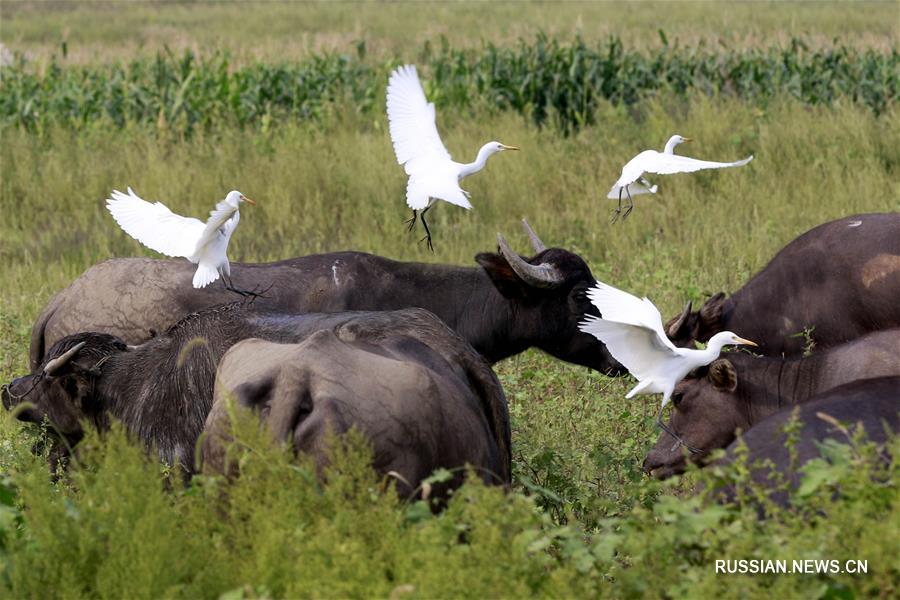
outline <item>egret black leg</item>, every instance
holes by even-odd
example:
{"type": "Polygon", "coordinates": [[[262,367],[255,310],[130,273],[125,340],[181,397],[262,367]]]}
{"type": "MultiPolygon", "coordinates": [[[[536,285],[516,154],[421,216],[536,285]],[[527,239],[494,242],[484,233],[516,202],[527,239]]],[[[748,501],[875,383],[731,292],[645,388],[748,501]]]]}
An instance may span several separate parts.
{"type": "Polygon", "coordinates": [[[662,420],[662,415],[664,407],[662,405],[656,416],[656,422],[659,427],[675,439],[678,444],[680,444],[689,450],[693,454],[701,453],[701,450],[688,444],[673,430],[666,425],[662,420]]]}
{"type": "Polygon", "coordinates": [[[272,285],[258,293],[259,285],[255,286],[253,290],[245,290],[234,286],[232,280],[223,274],[222,277],[223,283],[226,290],[233,292],[246,298],[248,297],[254,299],[258,297],[265,297],[264,295],[272,286],[272,285]]]}
{"type": "Polygon", "coordinates": [[[633,200],[630,194],[630,191],[627,185],[625,188],[628,197],[629,203],[624,214],[622,216],[623,222],[633,209],[633,200]]]}
{"type": "Polygon", "coordinates": [[[610,224],[615,224],[619,218],[622,208],[622,187],[620,187],[618,195],[618,205],[614,212],[614,214],[611,220],[610,224]]]}
{"type": "Polygon", "coordinates": [[[407,226],[407,231],[410,232],[414,229],[417,217],[417,210],[413,209],[411,218],[404,221],[407,226]]]}
{"type": "Polygon", "coordinates": [[[427,240],[427,245],[430,250],[434,252],[432,241],[432,237],[429,228],[425,219],[425,215],[427,211],[432,207],[430,203],[425,209],[424,208],[419,216],[422,223],[426,233],[426,236],[421,239],[420,243],[427,240]]]}

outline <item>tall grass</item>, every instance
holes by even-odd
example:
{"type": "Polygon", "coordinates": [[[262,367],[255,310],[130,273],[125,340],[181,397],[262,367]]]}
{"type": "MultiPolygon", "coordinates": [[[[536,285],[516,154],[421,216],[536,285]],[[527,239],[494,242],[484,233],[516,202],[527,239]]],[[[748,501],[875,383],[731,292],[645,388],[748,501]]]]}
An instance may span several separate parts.
{"type": "MultiPolygon", "coordinates": [[[[232,260],[261,261],[351,248],[401,259],[474,265],[473,254],[492,249],[499,230],[523,253],[529,246],[518,221],[526,216],[545,242],[581,253],[597,278],[651,297],[667,315],[711,293],[736,289],[790,239],[823,221],[858,212],[900,210],[900,127],[895,99],[887,99],[881,115],[841,94],[830,106],[809,104],[780,91],[763,103],[695,90],[664,89],[631,105],[597,95],[588,121],[567,136],[519,115],[472,96],[478,78],[447,58],[428,67],[442,104],[438,125],[453,156],[464,161],[486,140],[498,139],[523,149],[492,158],[485,171],[463,182],[475,206],[471,212],[443,205],[434,210],[435,255],[403,230],[405,177],[393,156],[378,95],[359,111],[359,98],[324,80],[317,119],[284,118],[277,111],[248,118],[249,128],[230,116],[207,126],[201,111],[192,135],[183,135],[187,108],[116,121],[93,113],[76,124],[51,116],[34,131],[0,124],[0,286],[0,381],[25,370],[29,327],[49,297],[91,265],[109,256],[154,255],[120,231],[103,207],[110,190],[130,185],[145,198],[161,200],[178,213],[201,216],[230,189],[239,189],[260,203],[246,209],[229,251],[232,260]],[[604,197],[625,161],[676,132],[696,139],[691,155],[720,160],[757,156],[745,168],[656,179],[659,195],[639,198],[631,218],[612,227],[608,223],[613,203],[604,197]]],[[[687,493],[695,477],[664,487],[644,481],[638,466],[655,437],[655,398],[622,399],[632,381],[609,379],[531,352],[496,365],[510,401],[514,455],[514,491],[509,496],[471,483],[439,517],[378,492],[381,485],[366,468],[366,451],[352,444],[328,487],[259,437],[248,441],[258,452],[235,484],[203,477],[184,490],[169,483],[168,474],[115,432],[102,442],[91,439],[70,481],[50,484],[42,460],[29,452],[35,437],[4,415],[0,422],[0,584],[6,596],[216,597],[345,596],[528,596],[692,597],[710,595],[847,597],[894,593],[900,580],[896,565],[897,531],[884,527],[899,511],[895,465],[884,471],[864,448],[856,450],[821,482],[839,481],[845,500],[832,505],[830,484],[823,483],[805,509],[758,523],[755,510],[713,506],[687,493]],[[870,559],[872,575],[717,577],[712,560],[744,557],[870,559]]],[[[358,64],[365,86],[386,68],[334,57],[336,70],[358,64]]],[[[179,87],[172,83],[159,106],[172,107],[179,87]]],[[[180,76],[177,62],[163,60],[165,74],[180,76]]],[[[219,75],[231,86],[243,67],[219,75]]],[[[281,67],[257,66],[255,73],[282,73],[281,67]]],[[[216,78],[213,69],[187,85],[216,78]]],[[[66,67],[57,76],[63,80],[76,71],[66,67]]],[[[516,58],[521,49],[495,51],[516,58]]]]}
{"type": "Polygon", "coordinates": [[[409,3],[365,2],[192,2],[103,3],[43,2],[3,2],[2,42],[11,49],[42,61],[59,52],[65,42],[69,61],[84,65],[151,56],[165,45],[179,53],[188,49],[199,52],[228,48],[239,62],[294,60],[321,52],[347,52],[357,40],[366,40],[369,52],[380,59],[400,57],[412,60],[425,42],[447,38],[453,47],[479,47],[484,43],[508,45],[542,30],[552,37],[570,38],[579,34],[592,44],[614,35],[621,37],[630,48],[649,49],[661,44],[656,32],[662,25],[673,43],[692,47],[705,42],[709,47],[750,48],[772,45],[788,46],[792,37],[803,37],[816,47],[830,47],[836,38],[853,47],[889,50],[896,46],[897,6],[891,2],[770,2],[762,6],[752,2],[665,1],[647,2],[498,2],[484,3],[424,2],[409,3]]]}
{"type": "MultiPolygon", "coordinates": [[[[786,48],[732,51],[671,47],[662,31],[663,47],[650,52],[626,51],[617,36],[593,47],[580,38],[564,44],[542,35],[532,42],[504,48],[489,44],[477,52],[453,49],[445,42],[437,49],[426,43],[418,62],[428,65],[427,95],[440,107],[470,108],[483,105],[527,115],[539,126],[552,121],[564,134],[595,123],[600,101],[630,105],[661,92],[680,94],[698,93],[733,96],[765,106],[772,97],[791,97],[815,106],[842,100],[861,103],[879,115],[900,96],[900,53],[862,52],[842,46],[812,51],[797,38],[786,48]]],[[[154,123],[184,136],[197,128],[219,128],[223,123],[268,125],[274,119],[305,119],[321,117],[337,104],[368,115],[383,107],[383,86],[392,62],[375,64],[365,61],[365,45],[358,44],[358,59],[336,54],[316,55],[298,63],[254,64],[233,69],[226,54],[199,59],[190,51],[179,57],[169,53],[120,65],[69,67],[55,61],[40,71],[21,60],[1,70],[0,119],[38,131],[57,123],[81,129],[96,120],[106,120],[119,127],[136,123],[154,123]]]]}
{"type": "MultiPolygon", "coordinates": [[[[581,253],[599,279],[651,297],[668,317],[690,299],[698,303],[714,292],[735,290],[785,243],[821,222],[853,213],[899,209],[900,128],[894,111],[877,118],[863,107],[810,108],[790,100],[777,101],[764,110],[733,100],[698,97],[685,101],[678,97],[642,104],[635,112],[603,103],[597,125],[565,138],[550,129],[538,129],[512,113],[443,111],[440,122],[450,151],[462,160],[484,140],[499,139],[523,149],[493,158],[485,171],[465,181],[475,207],[471,212],[444,205],[434,209],[435,255],[403,229],[405,176],[393,158],[384,120],[337,109],[325,122],[284,123],[264,131],[227,127],[184,140],[144,127],[71,129],[54,127],[38,138],[13,127],[3,131],[0,243],[3,295],[0,318],[0,379],[8,379],[26,369],[29,326],[49,297],[91,265],[112,256],[155,255],[120,231],[105,210],[103,201],[113,188],[131,186],[146,199],[159,199],[181,214],[202,215],[228,190],[238,188],[259,202],[246,210],[229,251],[233,261],[264,261],[351,248],[400,259],[474,265],[474,254],[494,248],[498,230],[523,252],[530,248],[518,222],[526,216],[545,242],[581,253]],[[623,163],[641,149],[659,146],[675,131],[698,140],[691,149],[694,156],[727,159],[756,154],[754,162],[741,169],[656,179],[662,191],[653,198],[639,198],[634,213],[623,224],[608,225],[614,203],[604,198],[623,163]]],[[[539,502],[560,520],[569,514],[589,524],[604,514],[624,510],[636,500],[624,486],[638,477],[642,456],[655,439],[654,398],[622,401],[629,381],[611,380],[530,352],[497,365],[512,405],[516,482],[523,489],[550,489],[539,502]]]]}

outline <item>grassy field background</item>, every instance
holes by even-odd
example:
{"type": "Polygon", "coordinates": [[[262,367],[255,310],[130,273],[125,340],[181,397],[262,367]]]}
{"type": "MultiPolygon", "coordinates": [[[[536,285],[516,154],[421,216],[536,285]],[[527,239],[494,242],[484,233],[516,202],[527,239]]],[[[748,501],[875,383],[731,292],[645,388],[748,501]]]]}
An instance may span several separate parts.
{"type": "MultiPolygon", "coordinates": [[[[144,198],[163,201],[177,213],[200,216],[233,187],[259,201],[247,209],[229,250],[232,261],[264,261],[351,248],[399,259],[474,265],[473,255],[494,248],[497,231],[524,253],[529,246],[518,222],[525,217],[546,243],[580,253],[597,278],[655,300],[665,316],[721,290],[734,291],[788,241],[819,223],[853,213],[900,209],[900,116],[894,104],[882,115],[844,99],[827,108],[778,97],[763,106],[734,97],[659,95],[631,107],[600,103],[595,125],[568,136],[489,106],[441,110],[438,125],[454,158],[468,161],[482,143],[493,138],[523,149],[493,158],[485,171],[465,181],[474,211],[443,205],[433,211],[434,255],[403,229],[405,177],[393,157],[383,113],[362,113],[340,101],[315,120],[281,119],[243,128],[230,123],[183,137],[154,125],[51,127],[38,133],[2,126],[0,202],[0,381],[25,372],[30,325],[49,297],[91,265],[112,256],[154,255],[116,228],[103,206],[111,189],[131,186],[144,198]],[[604,198],[623,164],[643,148],[660,148],[672,132],[695,138],[685,153],[716,161],[756,155],[747,168],[656,179],[659,195],[639,198],[629,220],[609,226],[613,202],[604,198]]],[[[0,582],[11,595],[213,596],[248,597],[378,595],[576,595],[695,597],[702,593],[839,597],[895,594],[900,580],[895,553],[900,534],[883,526],[900,515],[895,466],[883,488],[868,485],[873,463],[862,445],[845,461],[841,484],[851,499],[832,507],[826,486],[808,508],[759,524],[752,510],[709,506],[691,493],[692,477],[661,488],[640,474],[640,462],[657,435],[652,419],[658,398],[622,399],[632,380],[614,380],[529,352],[496,365],[510,402],[513,429],[515,490],[510,496],[468,485],[445,514],[435,518],[371,491],[377,486],[365,469],[365,454],[352,449],[333,485],[321,489],[262,440],[254,440],[263,457],[223,496],[224,482],[202,479],[186,491],[164,491],[162,470],[116,435],[94,442],[72,479],[51,485],[40,457],[31,457],[32,435],[4,416],[0,428],[2,488],[13,500],[0,503],[0,582]],[[873,576],[716,578],[710,561],[725,557],[869,558],[873,576]]],[[[144,4],[128,9],[78,4],[3,4],[2,43],[41,62],[67,41],[68,62],[94,64],[156,53],[163,42],[175,48],[226,49],[242,60],[288,60],[324,50],[354,52],[357,39],[382,58],[414,58],[425,40],[444,34],[452,45],[509,44],[536,31],[600,38],[616,32],[630,48],[659,44],[658,26],[683,43],[780,44],[800,33],[816,44],[840,43],[883,51],[896,45],[897,4],[620,4],[438,5],[429,17],[405,4],[326,5],[144,4]]]]}
{"type": "Polygon", "coordinates": [[[829,46],[835,38],[856,47],[889,50],[897,45],[897,6],[888,2],[826,2],[804,3],[751,2],[722,3],[661,1],[657,2],[525,2],[460,3],[438,2],[368,2],[308,3],[299,8],[292,2],[266,2],[265,6],[236,2],[143,2],[138,4],[58,2],[3,2],[3,43],[11,50],[20,50],[35,58],[46,58],[59,51],[63,40],[69,45],[71,60],[80,63],[114,62],[154,53],[164,44],[176,51],[191,49],[202,53],[216,48],[227,49],[241,60],[293,59],[325,51],[344,51],[362,39],[373,54],[413,61],[425,42],[438,42],[442,36],[454,47],[476,46],[483,42],[505,45],[539,31],[566,38],[579,34],[590,42],[618,35],[630,48],[645,48],[659,45],[658,29],[663,28],[672,40],[692,47],[702,41],[713,46],[751,47],[788,43],[792,37],[803,37],[815,46],[829,46]]]}

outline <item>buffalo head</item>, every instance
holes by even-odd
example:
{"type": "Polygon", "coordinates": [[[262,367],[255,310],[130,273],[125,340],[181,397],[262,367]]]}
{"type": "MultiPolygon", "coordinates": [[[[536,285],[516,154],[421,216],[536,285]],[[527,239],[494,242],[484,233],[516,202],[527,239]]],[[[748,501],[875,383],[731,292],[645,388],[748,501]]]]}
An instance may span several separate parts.
{"type": "Polygon", "coordinates": [[[107,334],[83,333],[63,338],[48,351],[43,363],[30,375],[18,378],[2,388],[2,401],[5,408],[14,412],[19,420],[40,424],[46,419],[54,433],[71,445],[78,441],[83,435],[81,423],[86,418],[96,420],[99,415],[94,403],[93,389],[104,360],[112,354],[124,351],[128,348],[119,338],[107,334]]]}
{"type": "Polygon", "coordinates": [[[596,338],[579,330],[578,323],[588,314],[599,316],[599,312],[588,299],[587,291],[597,283],[585,261],[578,255],[560,248],[547,248],[523,219],[523,224],[536,254],[528,259],[512,251],[503,236],[498,234],[498,253],[480,253],[475,257],[499,292],[515,306],[516,327],[520,329],[520,337],[529,338],[533,345],[561,360],[589,367],[611,375],[623,374],[625,370],[596,338]]]}
{"type": "Polygon", "coordinates": [[[683,472],[687,464],[685,444],[699,451],[689,454],[690,461],[701,463],[712,450],[725,447],[734,440],[738,429],[748,430],[750,424],[745,405],[738,393],[738,378],[734,366],[728,359],[719,358],[708,366],[695,371],[677,385],[672,397],[673,411],[667,427],[682,439],[683,444],[667,432],[662,432],[654,448],[648,454],[643,463],[644,471],[661,479],[683,472]]]}
{"type": "Polygon", "coordinates": [[[715,334],[727,329],[724,319],[725,308],[727,300],[724,293],[720,292],[707,300],[698,311],[691,312],[692,305],[689,301],[680,315],[671,319],[665,326],[666,333],[675,345],[681,347],[693,347],[695,341],[705,342],[715,334]]]}

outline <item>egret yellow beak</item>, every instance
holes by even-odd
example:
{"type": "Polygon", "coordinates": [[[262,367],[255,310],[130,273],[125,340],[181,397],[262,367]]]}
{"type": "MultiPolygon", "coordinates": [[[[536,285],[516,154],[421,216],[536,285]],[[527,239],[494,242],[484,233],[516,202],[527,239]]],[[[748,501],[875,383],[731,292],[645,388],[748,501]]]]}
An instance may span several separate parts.
{"type": "Polygon", "coordinates": [[[754,342],[743,338],[737,337],[736,338],[736,343],[756,347],[759,345],[754,342]]]}
{"type": "Polygon", "coordinates": [[[256,205],[256,202],[253,200],[245,196],[241,195],[241,199],[246,202],[252,205],[256,205]]]}
{"type": "Polygon", "coordinates": [[[694,141],[692,138],[683,138],[683,142],[686,143],[690,143],[694,141]]]}
{"type": "Polygon", "coordinates": [[[513,146],[509,146],[502,144],[501,143],[501,148],[504,150],[513,150],[517,151],[520,149],[517,147],[513,146]]]}

